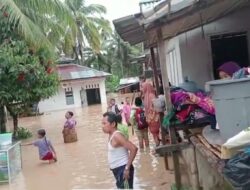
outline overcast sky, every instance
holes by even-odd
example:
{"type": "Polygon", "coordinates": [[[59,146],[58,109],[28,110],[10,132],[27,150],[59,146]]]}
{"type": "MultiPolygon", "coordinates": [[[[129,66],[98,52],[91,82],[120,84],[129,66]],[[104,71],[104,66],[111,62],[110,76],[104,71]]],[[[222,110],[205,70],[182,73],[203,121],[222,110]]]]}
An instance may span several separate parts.
{"type": "Polygon", "coordinates": [[[99,4],[104,5],[107,9],[107,18],[111,21],[115,19],[123,17],[129,15],[134,14],[139,12],[139,1],[141,0],[86,0],[86,3],[91,4],[99,4]]]}

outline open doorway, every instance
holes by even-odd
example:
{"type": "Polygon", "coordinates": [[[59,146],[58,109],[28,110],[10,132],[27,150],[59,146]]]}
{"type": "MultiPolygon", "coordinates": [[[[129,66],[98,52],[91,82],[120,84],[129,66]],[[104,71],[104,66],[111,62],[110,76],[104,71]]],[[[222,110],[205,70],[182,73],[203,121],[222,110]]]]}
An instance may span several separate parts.
{"type": "Polygon", "coordinates": [[[95,88],[97,89],[88,89],[86,90],[87,96],[88,105],[101,104],[100,92],[99,88],[95,88]]]}
{"type": "Polygon", "coordinates": [[[233,61],[239,64],[239,66],[244,67],[245,67],[249,66],[248,47],[248,43],[247,34],[246,32],[242,32],[240,33],[235,33],[225,34],[213,36],[211,38],[211,44],[213,60],[213,71],[215,79],[219,78],[217,70],[222,64],[229,61],[233,61]]]}

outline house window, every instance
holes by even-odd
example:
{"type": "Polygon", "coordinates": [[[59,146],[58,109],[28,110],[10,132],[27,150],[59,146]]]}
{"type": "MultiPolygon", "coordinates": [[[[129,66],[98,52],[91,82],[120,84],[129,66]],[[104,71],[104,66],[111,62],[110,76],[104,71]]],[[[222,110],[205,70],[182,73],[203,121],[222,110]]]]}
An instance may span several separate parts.
{"type": "Polygon", "coordinates": [[[73,105],[74,103],[74,101],[73,90],[71,86],[70,88],[66,88],[65,90],[66,104],[67,105],[73,105]]]}
{"type": "Polygon", "coordinates": [[[176,50],[175,49],[173,50],[169,52],[168,51],[167,58],[167,68],[169,80],[172,85],[177,86],[181,83],[182,83],[183,79],[182,74],[180,61],[179,63],[177,60],[176,50]]]}

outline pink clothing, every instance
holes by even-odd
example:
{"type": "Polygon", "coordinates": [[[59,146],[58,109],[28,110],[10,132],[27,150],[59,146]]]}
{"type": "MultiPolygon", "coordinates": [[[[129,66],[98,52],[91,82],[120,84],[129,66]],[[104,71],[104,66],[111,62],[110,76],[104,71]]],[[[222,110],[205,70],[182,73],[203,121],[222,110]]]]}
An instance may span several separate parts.
{"type": "Polygon", "coordinates": [[[154,88],[151,83],[146,82],[141,86],[143,87],[144,101],[145,113],[149,127],[150,131],[154,136],[158,136],[159,135],[160,125],[160,120],[159,113],[157,113],[154,109],[153,105],[153,101],[156,97],[154,88]]]}
{"type": "Polygon", "coordinates": [[[149,113],[152,108],[153,110],[153,101],[156,97],[154,87],[152,86],[153,85],[147,82],[146,82],[142,84],[142,90],[144,97],[144,101],[145,113],[146,117],[149,113]]]}
{"type": "Polygon", "coordinates": [[[72,118],[68,118],[70,119],[67,119],[64,125],[64,128],[68,128],[71,129],[75,127],[76,125],[76,121],[72,118]]]}
{"type": "Polygon", "coordinates": [[[127,122],[125,116],[123,112],[121,112],[122,120],[122,124],[127,125],[127,122]]]}
{"type": "Polygon", "coordinates": [[[131,105],[127,104],[126,103],[123,107],[123,112],[126,123],[128,124],[130,119],[131,109],[131,105]]]}

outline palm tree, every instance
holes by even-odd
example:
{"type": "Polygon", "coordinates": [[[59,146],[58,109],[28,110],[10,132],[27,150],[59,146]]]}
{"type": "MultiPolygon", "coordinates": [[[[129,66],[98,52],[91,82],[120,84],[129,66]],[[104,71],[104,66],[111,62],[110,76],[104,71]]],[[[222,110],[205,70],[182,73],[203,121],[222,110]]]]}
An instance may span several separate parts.
{"type": "Polygon", "coordinates": [[[85,64],[89,66],[93,65],[93,66],[111,73],[120,77],[133,76],[139,73],[138,69],[139,71],[138,65],[131,65],[131,59],[137,56],[141,55],[142,51],[140,47],[136,46],[131,46],[127,43],[122,40],[118,35],[119,34],[114,33],[111,37],[102,42],[101,46],[101,50],[97,53],[92,51],[89,49],[84,51],[88,53],[87,59],[85,60],[85,64]]]}
{"type": "MultiPolygon", "coordinates": [[[[104,33],[108,34],[111,33],[111,29],[109,21],[108,21],[102,17],[106,13],[106,9],[105,7],[101,5],[95,4],[86,5],[85,0],[65,0],[66,5],[68,6],[75,21],[77,26],[77,30],[76,37],[74,41],[70,40],[70,35],[66,36],[65,40],[64,47],[70,47],[72,44],[76,60],[77,58],[78,60],[79,56],[82,61],[84,59],[83,50],[85,48],[88,46],[92,48],[94,52],[99,52],[101,47],[102,39],[102,34],[104,33]],[[68,44],[66,43],[70,43],[70,45],[68,44]]],[[[67,33],[70,34],[70,31],[67,33]]]]}
{"type": "Polygon", "coordinates": [[[70,26],[72,31],[76,29],[74,21],[69,10],[61,0],[0,0],[0,9],[2,12],[4,17],[8,17],[8,23],[15,27],[18,33],[27,41],[33,44],[38,45],[51,45],[52,40],[53,38],[49,35],[53,30],[54,38],[58,37],[65,34],[65,27],[70,26]]]}

